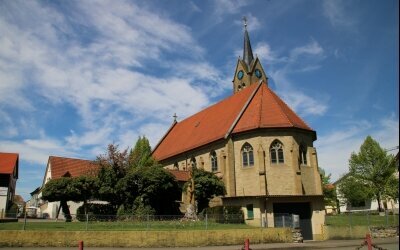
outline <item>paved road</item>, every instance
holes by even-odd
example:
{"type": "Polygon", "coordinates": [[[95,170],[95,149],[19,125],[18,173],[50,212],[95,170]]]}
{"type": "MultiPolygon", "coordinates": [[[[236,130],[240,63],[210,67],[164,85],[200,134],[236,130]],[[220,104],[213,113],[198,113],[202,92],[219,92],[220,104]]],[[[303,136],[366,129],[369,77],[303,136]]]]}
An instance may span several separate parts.
{"type": "MultiPolygon", "coordinates": [[[[307,241],[303,243],[276,243],[262,244],[254,245],[250,244],[250,248],[253,250],[280,249],[288,249],[292,250],[301,249],[301,250],[310,249],[314,250],[319,249],[334,249],[353,250],[357,247],[361,245],[362,240],[330,240],[326,241],[307,241]]],[[[212,247],[196,247],[174,248],[145,248],[145,250],[240,250],[243,246],[214,246],[212,247]]],[[[380,247],[390,250],[395,250],[399,249],[399,238],[389,238],[385,239],[373,239],[373,243],[380,247]]],[[[44,247],[40,248],[9,248],[1,248],[1,250],[60,250],[75,250],[79,247],[71,248],[48,248],[44,247]]],[[[143,250],[143,248],[98,248],[84,247],[85,250],[143,250]]],[[[360,249],[367,249],[367,247],[364,247],[360,249]]]]}

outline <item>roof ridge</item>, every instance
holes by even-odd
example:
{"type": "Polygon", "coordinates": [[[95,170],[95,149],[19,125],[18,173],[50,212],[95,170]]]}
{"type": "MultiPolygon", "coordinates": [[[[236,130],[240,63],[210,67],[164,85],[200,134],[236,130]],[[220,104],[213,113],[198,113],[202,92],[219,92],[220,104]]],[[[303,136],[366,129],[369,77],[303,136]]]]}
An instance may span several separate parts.
{"type": "Polygon", "coordinates": [[[76,158],[61,156],[56,156],[53,155],[49,156],[49,159],[52,158],[59,158],[68,159],[75,160],[90,161],[94,161],[92,160],[86,159],[76,158]]]}
{"type": "Polygon", "coordinates": [[[257,86],[253,91],[251,95],[249,97],[244,105],[238,115],[235,119],[230,127],[224,137],[226,140],[231,133],[239,121],[242,116],[253,99],[255,95],[258,91],[262,85],[263,81],[261,79],[257,86]]]}

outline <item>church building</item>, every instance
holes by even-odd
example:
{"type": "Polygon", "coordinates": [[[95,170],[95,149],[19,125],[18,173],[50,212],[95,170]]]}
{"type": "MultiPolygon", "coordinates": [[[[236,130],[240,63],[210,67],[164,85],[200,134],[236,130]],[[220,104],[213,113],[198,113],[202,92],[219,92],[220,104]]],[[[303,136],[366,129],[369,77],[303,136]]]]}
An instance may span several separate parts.
{"type": "Polygon", "coordinates": [[[214,173],[223,180],[227,193],[222,199],[222,206],[240,206],[244,212],[246,224],[263,227],[282,227],[287,218],[299,218],[299,223],[304,239],[321,239],[325,216],[321,182],[321,178],[318,169],[317,153],[313,143],[317,139],[316,132],[291,109],[268,85],[268,78],[258,58],[253,56],[249,35],[245,23],[243,57],[238,59],[233,81],[233,94],[217,103],[179,122],[175,120],[164,136],[153,150],[153,155],[166,169],[186,171],[194,166],[214,173]]]}

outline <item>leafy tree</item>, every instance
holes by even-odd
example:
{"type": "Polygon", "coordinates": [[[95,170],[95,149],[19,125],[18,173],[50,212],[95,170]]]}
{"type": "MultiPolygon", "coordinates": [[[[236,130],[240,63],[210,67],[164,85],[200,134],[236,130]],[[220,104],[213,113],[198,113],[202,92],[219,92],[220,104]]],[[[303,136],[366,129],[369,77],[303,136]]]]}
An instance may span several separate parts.
{"type": "MultiPolygon", "coordinates": [[[[201,169],[193,169],[193,176],[195,185],[194,191],[195,199],[197,202],[197,207],[199,212],[208,207],[208,203],[213,197],[223,195],[226,193],[224,183],[216,176],[212,173],[201,169]]],[[[183,186],[184,190],[187,190],[190,181],[183,186]]]]}
{"type": "Polygon", "coordinates": [[[340,193],[344,199],[345,203],[345,204],[349,204],[354,207],[356,207],[363,203],[367,200],[371,199],[374,196],[367,184],[361,180],[354,178],[352,175],[348,174],[341,178],[341,179],[339,183],[338,184],[338,188],[340,191],[340,193]]]}
{"type": "Polygon", "coordinates": [[[132,211],[136,214],[150,213],[163,214],[175,214],[178,210],[178,204],[175,202],[180,198],[181,192],[177,182],[171,174],[158,165],[153,165],[153,166],[134,168],[118,183],[117,189],[120,190],[122,196],[124,197],[123,202],[125,210],[132,211]]]}
{"type": "Polygon", "coordinates": [[[99,165],[100,167],[98,174],[98,191],[97,195],[99,199],[110,202],[113,206],[118,207],[122,202],[119,191],[116,187],[118,183],[126,174],[129,168],[129,159],[127,149],[121,152],[119,150],[117,145],[112,144],[108,145],[107,153],[103,155],[98,156],[95,162],[95,164],[99,165]]]}
{"type": "Polygon", "coordinates": [[[155,165],[155,161],[153,158],[151,154],[152,153],[150,144],[148,140],[144,135],[143,137],[139,137],[133,149],[131,149],[129,156],[130,166],[134,168],[139,167],[155,165]]]}
{"type": "Polygon", "coordinates": [[[60,206],[62,210],[65,215],[67,221],[71,221],[71,217],[69,208],[67,204],[68,201],[72,201],[77,202],[84,201],[84,207],[86,214],[86,208],[87,200],[93,197],[94,192],[97,188],[97,183],[95,177],[87,176],[81,176],[77,177],[62,177],[58,179],[52,179],[48,182],[46,184],[42,192],[42,199],[52,202],[56,201],[60,201],[60,206]]]}
{"type": "Polygon", "coordinates": [[[69,189],[70,191],[71,199],[76,202],[83,201],[83,203],[84,213],[87,214],[87,201],[95,196],[97,192],[98,187],[98,183],[96,178],[91,176],[80,176],[78,177],[72,178],[69,189]]]}
{"type": "Polygon", "coordinates": [[[73,200],[73,195],[71,191],[71,186],[72,178],[68,177],[61,177],[63,178],[56,179],[52,179],[47,182],[42,192],[42,199],[46,200],[50,202],[60,201],[60,206],[65,216],[67,222],[71,222],[72,219],[69,208],[67,204],[67,201],[73,200]]]}
{"type": "Polygon", "coordinates": [[[380,147],[379,143],[377,142],[369,136],[368,136],[362,145],[361,145],[359,153],[352,153],[349,162],[350,174],[358,183],[362,183],[368,190],[378,202],[378,210],[382,212],[381,203],[382,197],[389,196],[390,194],[387,188],[393,178],[396,169],[394,160],[392,155],[388,155],[384,149],[380,147]]]}
{"type": "Polygon", "coordinates": [[[331,179],[331,174],[326,175],[325,170],[321,168],[319,168],[319,171],[321,176],[322,186],[324,198],[324,202],[325,206],[329,206],[336,207],[337,203],[337,196],[335,187],[331,184],[330,177],[331,179]]]}

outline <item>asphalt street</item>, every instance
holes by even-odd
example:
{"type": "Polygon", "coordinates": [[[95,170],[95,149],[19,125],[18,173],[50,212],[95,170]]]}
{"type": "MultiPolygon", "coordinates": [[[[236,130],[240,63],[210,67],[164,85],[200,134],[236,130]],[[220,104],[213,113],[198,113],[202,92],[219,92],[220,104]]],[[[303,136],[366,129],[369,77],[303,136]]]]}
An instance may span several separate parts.
{"type": "MultiPolygon", "coordinates": [[[[334,249],[353,250],[360,246],[363,242],[362,238],[357,240],[338,240],[316,241],[307,241],[303,243],[278,243],[260,244],[252,245],[250,242],[250,249],[254,250],[275,249],[289,249],[293,250],[298,249],[334,249]]],[[[218,246],[196,247],[163,248],[118,248],[108,247],[102,248],[84,247],[85,250],[128,250],[126,249],[135,250],[143,249],[148,250],[239,250],[243,247],[235,244],[234,246],[218,246]]],[[[399,250],[399,238],[397,237],[395,238],[377,239],[373,239],[373,243],[379,247],[389,250],[399,250]]],[[[69,250],[78,249],[78,243],[76,247],[61,248],[59,247],[55,248],[49,247],[22,247],[24,248],[18,247],[12,248],[6,247],[0,249],[2,250],[48,250],[52,249],[57,250],[69,250]]],[[[367,247],[365,246],[360,249],[367,249],[367,247]]]]}

